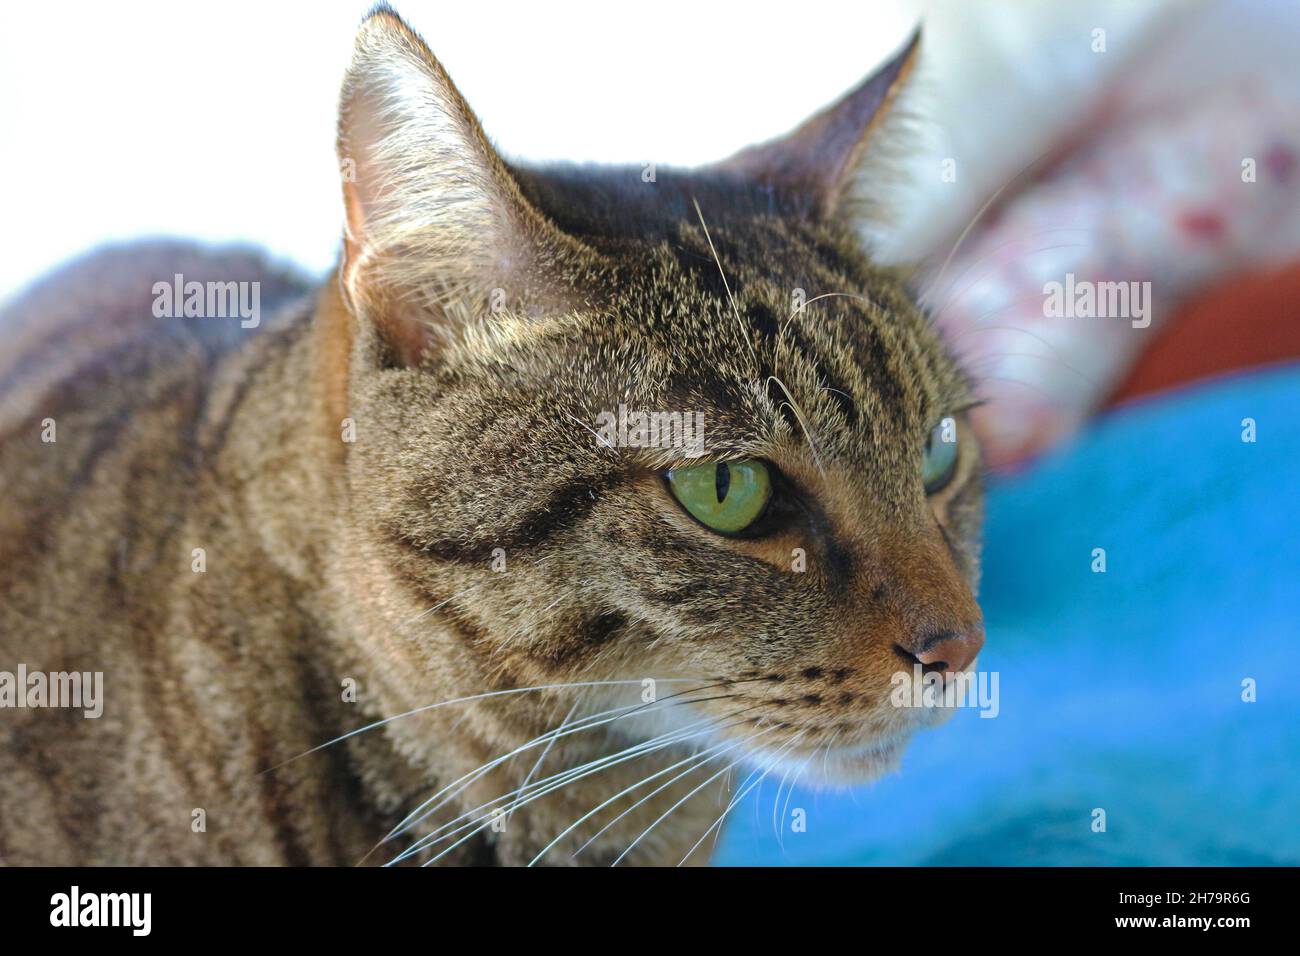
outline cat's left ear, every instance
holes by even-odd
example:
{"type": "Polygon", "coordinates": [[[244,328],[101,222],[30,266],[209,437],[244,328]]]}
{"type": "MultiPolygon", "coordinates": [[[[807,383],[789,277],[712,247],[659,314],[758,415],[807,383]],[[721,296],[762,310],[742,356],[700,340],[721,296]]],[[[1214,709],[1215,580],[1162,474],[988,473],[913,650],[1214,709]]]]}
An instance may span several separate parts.
{"type": "Polygon", "coordinates": [[[774,191],[809,218],[823,220],[845,215],[848,207],[856,200],[871,200],[860,193],[864,180],[871,180],[872,164],[884,151],[878,141],[884,123],[918,59],[920,44],[919,27],[900,51],[853,90],[782,137],[746,148],[713,168],[729,175],[738,175],[774,191]]]}
{"type": "Polygon", "coordinates": [[[362,22],[342,93],[338,148],[343,177],[346,226],[340,281],[347,304],[377,330],[391,362],[415,366],[437,352],[440,343],[486,317],[492,300],[561,307],[573,293],[563,278],[579,272],[573,261],[589,254],[585,247],[556,227],[529,202],[449,76],[418,35],[382,2],[362,22]]]}

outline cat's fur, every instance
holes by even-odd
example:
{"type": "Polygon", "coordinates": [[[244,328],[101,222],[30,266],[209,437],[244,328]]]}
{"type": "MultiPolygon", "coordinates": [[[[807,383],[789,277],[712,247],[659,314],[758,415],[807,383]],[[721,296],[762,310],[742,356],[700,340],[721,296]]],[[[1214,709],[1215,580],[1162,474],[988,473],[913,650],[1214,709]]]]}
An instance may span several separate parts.
{"type": "Polygon", "coordinates": [[[871,129],[905,75],[913,50],[792,135],[701,171],[566,168],[524,169],[500,161],[438,63],[393,12],[380,7],[364,22],[344,92],[340,140],[348,223],[341,269],[317,289],[248,253],[152,244],[105,251],[43,282],[6,313],[0,360],[0,669],[104,671],[104,712],[0,709],[0,860],[6,863],[355,863],[388,861],[422,834],[518,788],[677,728],[681,742],[591,773],[486,824],[489,807],[432,850],[446,862],[527,863],[570,824],[633,784],[710,745],[719,758],[680,778],[668,771],[588,818],[543,858],[561,863],[603,825],[649,794],[576,856],[576,862],[610,863],[648,828],[625,862],[678,863],[710,828],[754,765],[859,780],[889,766],[923,715],[889,706],[889,677],[935,635],[977,633],[978,455],[964,430],[957,478],[928,498],[918,477],[921,448],[936,420],[969,404],[968,387],[893,273],[873,267],[854,241],[852,194],[871,129]],[[786,527],[764,538],[724,538],[700,526],[674,501],[661,476],[674,453],[607,448],[592,435],[596,415],[619,408],[703,410],[709,456],[751,455],[776,464],[802,504],[786,527]],[[254,332],[229,319],[153,319],[151,286],[177,273],[192,281],[260,279],[267,320],[254,332]],[[488,769],[399,839],[374,850],[389,829],[446,785],[559,726],[616,707],[618,720],[548,739],[488,769]],[[384,718],[396,719],[301,757],[336,736],[384,718]],[[820,298],[792,316],[795,289],[820,298]],[[55,420],[57,441],[42,442],[43,420],[55,420]]]}

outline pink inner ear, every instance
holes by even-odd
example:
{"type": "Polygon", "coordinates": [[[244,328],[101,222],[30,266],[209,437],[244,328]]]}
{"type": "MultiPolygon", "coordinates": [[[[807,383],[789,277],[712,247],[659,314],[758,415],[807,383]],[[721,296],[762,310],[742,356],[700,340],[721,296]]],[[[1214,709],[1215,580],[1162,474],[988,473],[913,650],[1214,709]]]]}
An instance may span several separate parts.
{"type": "Polygon", "coordinates": [[[533,208],[447,74],[422,41],[390,11],[381,10],[364,22],[345,83],[340,114],[339,158],[352,165],[343,185],[347,222],[341,283],[349,308],[373,324],[395,362],[408,366],[422,363],[445,332],[481,310],[493,289],[505,289],[513,304],[532,307],[547,296],[559,298],[557,275],[583,274],[587,267],[554,265],[563,258],[591,263],[589,252],[533,208]]]}
{"type": "Polygon", "coordinates": [[[362,175],[357,175],[356,180],[344,182],[344,200],[347,229],[344,239],[341,267],[341,279],[350,307],[355,310],[364,302],[370,303],[368,312],[388,352],[392,364],[401,367],[411,367],[421,364],[433,343],[432,328],[420,316],[412,315],[413,309],[400,303],[383,302],[383,295],[376,296],[361,286],[367,279],[358,272],[364,239],[366,198],[360,194],[362,175]]]}
{"type": "Polygon", "coordinates": [[[884,117],[915,62],[919,50],[920,36],[919,29],[898,54],[854,89],[783,137],[744,149],[718,166],[721,170],[736,173],[795,198],[813,214],[825,218],[835,213],[856,171],[878,121],[884,117]]]}
{"type": "Polygon", "coordinates": [[[378,324],[380,335],[391,353],[392,364],[402,367],[415,367],[423,363],[428,357],[434,345],[434,332],[429,318],[414,307],[399,304],[387,307],[388,315],[378,324]]]}

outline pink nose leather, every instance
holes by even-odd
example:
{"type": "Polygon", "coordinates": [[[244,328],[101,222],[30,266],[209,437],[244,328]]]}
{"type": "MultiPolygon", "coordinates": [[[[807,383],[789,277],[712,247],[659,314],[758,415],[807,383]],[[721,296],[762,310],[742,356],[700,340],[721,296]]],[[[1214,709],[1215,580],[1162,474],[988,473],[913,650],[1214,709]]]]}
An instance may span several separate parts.
{"type": "Polygon", "coordinates": [[[944,673],[953,673],[963,671],[973,663],[984,643],[984,632],[982,626],[965,633],[948,633],[934,636],[917,642],[917,649],[907,649],[920,663],[934,669],[940,669],[940,664],[944,673]]]}

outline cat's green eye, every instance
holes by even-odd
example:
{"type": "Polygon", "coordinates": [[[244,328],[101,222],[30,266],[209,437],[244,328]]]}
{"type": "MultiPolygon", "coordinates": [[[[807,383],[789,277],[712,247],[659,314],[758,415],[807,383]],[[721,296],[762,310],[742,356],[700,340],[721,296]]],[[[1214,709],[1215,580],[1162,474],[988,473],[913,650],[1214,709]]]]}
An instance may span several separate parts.
{"type": "Polygon", "coordinates": [[[934,494],[947,485],[951,480],[955,472],[957,463],[957,427],[954,419],[949,417],[943,419],[930,433],[926,441],[922,463],[922,478],[927,494],[934,494]]]}
{"type": "Polygon", "coordinates": [[[762,516],[772,495],[771,477],[767,466],[757,459],[742,459],[669,470],[667,480],[672,493],[689,513],[708,528],[724,534],[736,534],[742,532],[762,516]]]}

